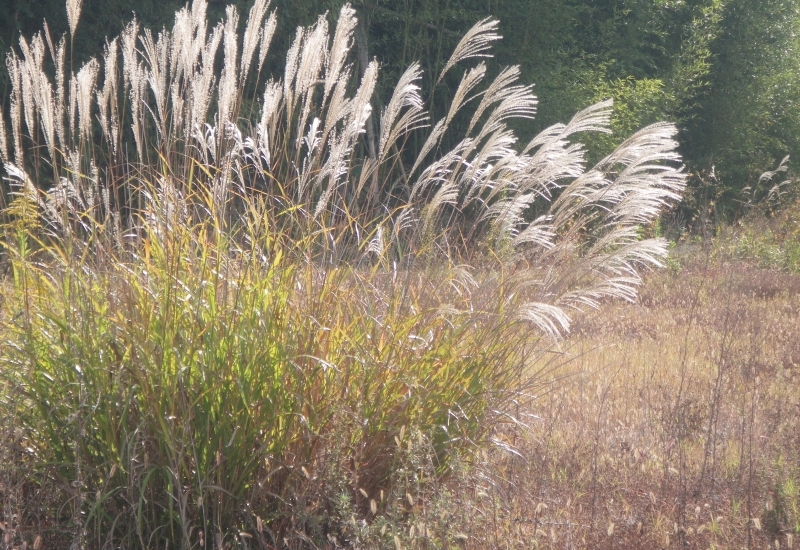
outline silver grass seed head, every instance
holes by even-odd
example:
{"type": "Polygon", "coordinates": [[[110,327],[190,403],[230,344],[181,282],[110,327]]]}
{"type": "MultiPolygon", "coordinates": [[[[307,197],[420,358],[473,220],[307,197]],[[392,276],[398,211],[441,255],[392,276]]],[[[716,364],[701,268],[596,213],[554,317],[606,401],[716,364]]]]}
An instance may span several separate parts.
{"type": "Polygon", "coordinates": [[[47,21],[45,20],[43,23],[43,30],[44,34],[50,53],[52,60],[56,57],[54,45],[47,21]]]}
{"type": "Polygon", "coordinates": [[[55,121],[56,109],[53,94],[53,90],[49,80],[41,73],[39,80],[38,101],[39,106],[40,122],[48,151],[51,160],[55,160],[55,121]]]}
{"type": "Polygon", "coordinates": [[[277,19],[275,11],[273,11],[265,22],[264,25],[259,34],[259,50],[257,72],[261,71],[277,27],[277,19]]]}
{"type": "Polygon", "coordinates": [[[471,134],[473,129],[484,113],[491,105],[500,101],[506,97],[509,90],[519,78],[520,74],[520,70],[519,66],[512,66],[504,69],[498,74],[486,90],[483,92],[481,100],[472,117],[466,134],[471,134]]]}
{"type": "Polygon", "coordinates": [[[21,107],[22,99],[20,77],[20,61],[13,51],[6,57],[6,63],[12,87],[11,95],[10,108],[11,128],[14,144],[14,160],[17,166],[24,166],[24,152],[21,145],[21,107]]]}
{"type": "Polygon", "coordinates": [[[188,7],[184,7],[176,12],[175,19],[171,34],[172,38],[169,55],[170,77],[173,86],[180,83],[192,70],[195,59],[198,54],[196,43],[194,39],[193,25],[188,7]]]}
{"type": "Polygon", "coordinates": [[[117,83],[117,62],[119,46],[118,39],[116,38],[106,43],[103,59],[104,81],[102,89],[97,91],[97,100],[100,116],[99,116],[101,128],[107,141],[111,144],[113,150],[116,146],[116,140],[112,138],[112,126],[117,124],[118,111],[114,108],[116,105],[117,83]]]}
{"type": "Polygon", "coordinates": [[[20,37],[19,45],[24,57],[18,62],[23,112],[29,135],[35,135],[36,131],[37,98],[35,92],[37,87],[33,81],[38,79],[38,75],[35,66],[35,57],[24,37],[20,37]]]}
{"type": "Polygon", "coordinates": [[[486,121],[481,127],[477,139],[479,141],[492,133],[505,128],[505,122],[514,119],[533,119],[536,113],[537,99],[531,92],[531,86],[513,86],[504,90],[503,97],[492,111],[486,121]]]}
{"type": "Polygon", "coordinates": [[[92,59],[83,66],[79,71],[76,78],[76,84],[77,102],[79,118],[79,130],[81,139],[88,139],[91,135],[91,127],[92,121],[91,112],[92,100],[97,77],[99,70],[99,64],[96,60],[92,59]]]}
{"type": "Polygon", "coordinates": [[[287,52],[283,85],[287,108],[287,117],[291,116],[295,106],[295,96],[294,92],[295,78],[297,72],[300,50],[304,41],[306,30],[302,27],[297,27],[296,34],[291,46],[287,52]]]}
{"type": "Polygon", "coordinates": [[[306,35],[298,64],[297,73],[295,79],[295,92],[298,96],[307,94],[310,88],[318,82],[320,73],[326,61],[327,55],[328,33],[328,21],[321,15],[315,24],[306,35]]]}
{"type": "Polygon", "coordinates": [[[446,120],[444,119],[438,121],[424,143],[418,154],[414,164],[409,172],[409,176],[415,173],[430,152],[436,145],[444,134],[447,128],[446,120]]]}
{"type": "Polygon", "coordinates": [[[74,38],[75,33],[80,16],[81,10],[82,0],[67,0],[66,5],[67,14],[69,27],[70,31],[70,35],[74,38]]]}
{"type": "Polygon", "coordinates": [[[213,88],[215,81],[213,66],[216,53],[222,38],[223,27],[221,23],[215,27],[201,51],[201,61],[199,67],[192,77],[189,86],[189,102],[186,115],[188,123],[185,129],[188,140],[195,128],[205,123],[208,111],[213,95],[213,88]]]}
{"type": "Polygon", "coordinates": [[[382,161],[394,143],[403,135],[414,130],[425,126],[429,120],[423,108],[424,103],[420,94],[420,87],[417,83],[421,80],[422,73],[419,63],[414,63],[404,72],[394,89],[391,100],[382,113],[380,124],[379,151],[378,158],[382,161]],[[404,115],[399,114],[406,108],[404,115]]]}
{"type": "Polygon", "coordinates": [[[55,116],[55,128],[60,147],[62,150],[66,148],[66,138],[64,122],[65,110],[65,63],[66,39],[63,35],[56,49],[56,55],[54,59],[56,70],[56,76],[55,116]]]}
{"type": "Polygon", "coordinates": [[[302,98],[302,109],[297,127],[297,145],[300,145],[303,131],[311,111],[315,87],[319,84],[320,74],[327,59],[328,27],[327,20],[321,16],[306,37],[295,78],[295,99],[302,98]]]}
{"type": "Polygon", "coordinates": [[[5,123],[4,114],[0,111],[0,160],[3,164],[7,164],[9,161],[7,141],[7,135],[5,123]]]}
{"type": "Polygon", "coordinates": [[[487,17],[475,24],[464,36],[459,42],[450,58],[441,72],[437,80],[437,83],[441,81],[445,74],[455,65],[464,60],[477,57],[492,57],[488,52],[491,47],[491,43],[502,38],[496,31],[500,22],[487,17]]]}
{"type": "Polygon", "coordinates": [[[326,70],[324,96],[327,98],[338,81],[348,55],[352,47],[353,41],[353,35],[358,22],[356,18],[356,12],[348,2],[341,8],[331,47],[330,53],[326,61],[326,70]]]}
{"type": "Polygon", "coordinates": [[[193,0],[191,7],[191,11],[190,15],[192,24],[196,39],[201,40],[205,38],[207,23],[206,13],[207,13],[208,4],[207,0],[193,0]]]}
{"type": "Polygon", "coordinates": [[[256,0],[250,10],[245,29],[242,46],[242,55],[240,65],[240,73],[239,78],[242,82],[245,80],[249,71],[253,55],[254,54],[260,38],[263,33],[261,25],[270,4],[269,0],[256,0]]]}
{"type": "Polygon", "coordinates": [[[367,67],[353,101],[353,105],[348,124],[353,139],[363,132],[365,124],[371,113],[371,99],[377,83],[379,68],[377,61],[371,61],[367,67]]]}
{"type": "Polygon", "coordinates": [[[124,85],[126,89],[132,85],[132,80],[138,80],[138,59],[136,45],[139,35],[139,24],[135,17],[126,27],[121,35],[123,63],[123,71],[124,85]]]}
{"type": "Polygon", "coordinates": [[[76,128],[78,105],[78,85],[76,76],[73,74],[69,81],[69,101],[68,124],[71,139],[76,142],[76,128]]]}
{"type": "Polygon", "coordinates": [[[239,17],[235,6],[231,5],[226,8],[226,17],[223,34],[224,63],[222,73],[220,77],[218,93],[218,114],[220,126],[224,126],[233,117],[238,95],[237,61],[238,57],[238,45],[237,30],[239,17]]]}
{"type": "Polygon", "coordinates": [[[352,100],[346,97],[347,88],[352,72],[352,66],[347,66],[339,78],[339,80],[333,89],[326,111],[323,140],[333,131],[335,127],[340,121],[349,117],[352,107],[352,100]]]}
{"type": "Polygon", "coordinates": [[[481,62],[477,66],[472,68],[467,72],[465,72],[459,85],[453,97],[446,119],[448,125],[450,124],[457,113],[471,98],[468,97],[471,92],[482,80],[486,73],[486,67],[485,63],[481,62]]]}
{"type": "Polygon", "coordinates": [[[552,340],[556,341],[562,338],[565,333],[569,332],[571,320],[562,308],[551,304],[538,302],[531,302],[525,304],[519,309],[518,314],[521,319],[532,323],[542,332],[552,340]]]}
{"type": "Polygon", "coordinates": [[[267,131],[273,124],[279,112],[283,94],[281,83],[270,80],[266,85],[263,97],[263,101],[260,124],[267,131]]]}

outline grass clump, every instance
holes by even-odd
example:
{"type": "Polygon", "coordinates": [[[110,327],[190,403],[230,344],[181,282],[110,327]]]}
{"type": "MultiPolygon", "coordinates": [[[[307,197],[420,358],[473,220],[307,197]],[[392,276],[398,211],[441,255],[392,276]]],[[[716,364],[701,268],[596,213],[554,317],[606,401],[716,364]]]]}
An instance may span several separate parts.
{"type": "MultiPolygon", "coordinates": [[[[357,68],[350,51],[357,22],[349,5],[343,8],[331,38],[326,17],[296,34],[282,78],[262,80],[261,71],[276,24],[264,1],[255,2],[240,39],[237,10],[230,6],[225,21],[209,30],[203,0],[177,12],[174,27],[155,36],[134,22],[106,48],[106,55],[68,75],[66,36],[55,42],[46,29],[7,58],[12,85],[9,125],[1,115],[0,148],[9,186],[2,213],[4,296],[0,313],[3,434],[0,441],[4,543],[101,548],[211,547],[312,548],[326,544],[446,546],[454,540],[445,514],[429,518],[427,502],[448,497],[435,488],[509,411],[507,406],[538,381],[529,366],[569,330],[569,310],[598,306],[604,298],[634,298],[640,270],[666,256],[664,240],[642,238],[639,229],[683,191],[671,125],[659,124],[641,130],[591,170],[584,166],[584,149],[569,138],[579,132],[608,130],[611,104],[601,102],[519,147],[506,121],[533,116],[536,100],[509,67],[479,92],[487,68],[480,62],[465,72],[448,116],[429,127],[415,64],[402,77],[375,126],[371,103],[379,72],[376,61],[357,68]],[[467,136],[448,135],[449,124],[469,104],[475,105],[467,136]]],[[[485,19],[464,37],[444,70],[487,53],[498,24],[485,19]]]]}
{"type": "MultiPolygon", "coordinates": [[[[497,338],[505,319],[483,321],[455,309],[464,306],[445,268],[379,277],[370,267],[363,274],[347,266],[325,269],[276,252],[270,262],[216,234],[212,241],[204,240],[214,228],[187,220],[171,230],[168,243],[149,239],[136,259],[106,263],[63,256],[63,264],[50,256],[45,270],[25,256],[12,261],[15,285],[4,307],[20,316],[5,328],[9,346],[4,354],[4,377],[10,384],[3,403],[12,425],[25,427],[22,440],[34,459],[47,457],[32,479],[68,481],[75,521],[104,536],[96,545],[115,540],[135,546],[153,546],[157,540],[196,542],[197,530],[225,533],[227,526],[262,534],[264,524],[283,536],[290,528],[320,539],[314,523],[332,511],[326,495],[340,495],[345,485],[363,509],[370,502],[356,495],[387,491],[399,433],[413,428],[429,435],[437,471],[443,471],[452,452],[481,433],[489,402],[502,397],[496,392],[509,388],[517,353],[497,338]]],[[[35,255],[58,253],[54,244],[35,255]]],[[[516,328],[501,331],[512,338],[516,328]]]]}

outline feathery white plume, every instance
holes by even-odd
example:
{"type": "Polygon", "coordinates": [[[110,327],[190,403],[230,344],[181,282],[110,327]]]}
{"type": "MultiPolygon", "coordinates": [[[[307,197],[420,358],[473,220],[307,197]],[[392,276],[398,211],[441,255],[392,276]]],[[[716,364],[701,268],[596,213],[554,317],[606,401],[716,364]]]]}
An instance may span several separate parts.
{"type": "Polygon", "coordinates": [[[260,33],[260,38],[258,62],[257,71],[260,72],[262,68],[271,44],[277,25],[277,18],[275,12],[273,11],[268,18],[263,27],[260,33]]]}
{"type": "Polygon", "coordinates": [[[392,97],[381,117],[378,160],[382,161],[386,156],[390,147],[403,135],[416,129],[424,127],[429,119],[423,108],[424,103],[419,92],[420,88],[417,83],[421,79],[422,73],[419,63],[414,63],[404,72],[394,89],[392,97]]]}
{"type": "Polygon", "coordinates": [[[226,8],[226,17],[223,38],[224,59],[222,72],[219,83],[218,98],[218,124],[222,127],[230,120],[233,115],[239,93],[238,88],[236,65],[237,65],[238,49],[237,29],[238,25],[238,13],[235,6],[231,5],[226,8]]]}
{"type": "Polygon", "coordinates": [[[0,111],[0,160],[4,164],[9,163],[8,149],[7,142],[7,134],[5,124],[4,114],[0,111]]]}
{"type": "Polygon", "coordinates": [[[70,32],[71,37],[74,37],[75,32],[80,16],[82,0],[67,0],[66,7],[70,32]]]}
{"type": "Polygon", "coordinates": [[[486,64],[482,62],[465,73],[453,97],[446,119],[446,124],[450,124],[456,114],[470,98],[467,97],[473,89],[481,82],[486,73],[486,64]]]}
{"type": "Polygon", "coordinates": [[[470,58],[479,57],[492,57],[487,52],[491,47],[491,43],[502,38],[496,31],[498,27],[498,21],[490,18],[485,18],[474,25],[464,36],[459,42],[451,56],[437,79],[437,84],[453,66],[462,61],[470,58]]]}
{"type": "Polygon", "coordinates": [[[11,128],[14,144],[14,159],[17,166],[24,166],[24,152],[21,146],[22,128],[21,114],[22,104],[22,97],[20,77],[20,61],[13,51],[6,57],[6,64],[12,86],[10,108],[11,128]]]}
{"type": "Polygon", "coordinates": [[[353,34],[357,24],[356,13],[350,4],[345,4],[341,9],[330,52],[326,64],[324,96],[326,100],[334,86],[339,80],[346,58],[352,47],[353,34]]]}
{"type": "Polygon", "coordinates": [[[96,60],[92,59],[83,66],[79,71],[76,78],[76,86],[77,102],[79,118],[79,130],[81,139],[86,139],[90,138],[92,121],[91,114],[91,109],[94,90],[99,69],[99,64],[96,60]]]}
{"type": "Polygon", "coordinates": [[[97,91],[97,101],[99,112],[99,120],[101,128],[107,142],[111,144],[112,150],[116,153],[118,128],[117,97],[117,73],[118,41],[116,38],[110,42],[106,44],[104,56],[104,83],[102,89],[97,91]]]}
{"type": "Polygon", "coordinates": [[[287,118],[292,116],[296,104],[295,83],[295,78],[298,68],[298,62],[301,48],[304,42],[305,37],[307,30],[298,26],[294,40],[287,53],[283,84],[284,88],[283,96],[285,97],[287,108],[287,118]]]}
{"type": "Polygon", "coordinates": [[[256,0],[250,10],[244,34],[242,46],[242,54],[241,58],[239,79],[242,83],[246,78],[249,71],[255,49],[259,42],[259,38],[263,38],[263,31],[260,27],[269,6],[269,0],[256,0]]]}

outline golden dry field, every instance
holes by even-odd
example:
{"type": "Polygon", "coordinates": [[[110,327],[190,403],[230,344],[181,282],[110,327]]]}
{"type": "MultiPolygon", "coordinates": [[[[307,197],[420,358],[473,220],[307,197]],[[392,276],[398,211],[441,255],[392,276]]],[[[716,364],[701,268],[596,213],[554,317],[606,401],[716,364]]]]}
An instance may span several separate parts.
{"type": "Polygon", "coordinates": [[[482,456],[482,478],[458,505],[469,514],[469,548],[793,548],[800,523],[800,337],[800,276],[707,258],[703,252],[694,252],[682,267],[655,273],[647,281],[637,304],[608,305],[601,315],[584,319],[563,346],[563,365],[551,384],[543,384],[534,400],[520,403],[518,419],[528,427],[508,425],[498,428],[496,438],[515,449],[482,456]]]}

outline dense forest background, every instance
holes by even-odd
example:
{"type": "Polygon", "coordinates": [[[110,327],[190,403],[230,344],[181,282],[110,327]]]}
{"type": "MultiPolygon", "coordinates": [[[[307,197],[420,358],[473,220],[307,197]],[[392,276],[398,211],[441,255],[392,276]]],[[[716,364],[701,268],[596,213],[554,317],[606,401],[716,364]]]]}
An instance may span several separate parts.
{"type": "MultiPolygon", "coordinates": [[[[675,121],[681,130],[681,148],[691,176],[691,190],[683,204],[681,222],[689,225],[699,217],[736,215],[742,189],[753,185],[763,171],[774,168],[786,154],[797,159],[800,152],[800,71],[799,0],[374,0],[354,3],[368,38],[360,48],[380,60],[387,93],[406,65],[419,59],[427,76],[437,74],[463,33],[482,17],[498,17],[504,38],[490,63],[492,72],[509,65],[520,64],[524,81],[533,83],[540,102],[537,118],[527,127],[514,128],[524,139],[553,123],[566,120],[589,103],[610,97],[615,100],[614,135],[589,139],[592,155],[599,158],[625,136],[645,124],[661,120],[675,121]]],[[[106,36],[116,36],[134,14],[145,26],[155,29],[171,25],[175,11],[185,0],[84,0],[83,13],[74,46],[75,62],[101,54],[106,36]]],[[[5,0],[0,20],[0,51],[15,47],[20,36],[32,36],[45,20],[56,36],[68,30],[63,0],[5,0]]],[[[279,27],[273,52],[285,52],[297,26],[310,24],[325,9],[333,19],[343,0],[273,0],[272,7],[279,12],[279,27]]],[[[431,109],[434,115],[446,107],[460,76],[455,70],[434,91],[431,109]]],[[[249,0],[219,0],[212,2],[211,19],[221,19],[226,4],[235,3],[241,13],[248,13],[249,0]]],[[[3,102],[8,94],[8,78],[4,69],[0,80],[3,102]]],[[[284,59],[272,54],[273,71],[280,74],[284,59]]]]}

